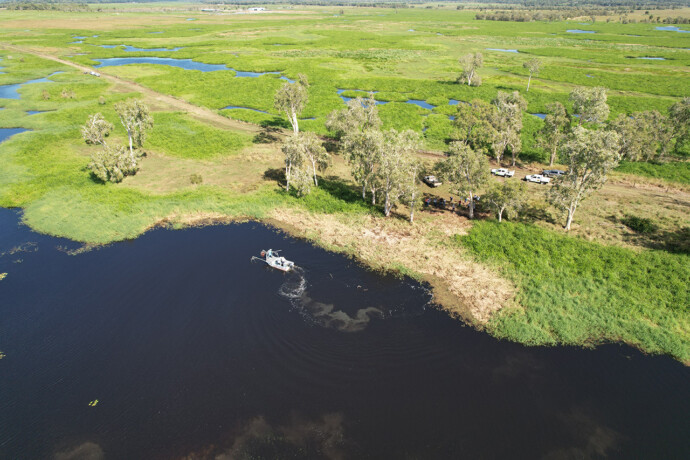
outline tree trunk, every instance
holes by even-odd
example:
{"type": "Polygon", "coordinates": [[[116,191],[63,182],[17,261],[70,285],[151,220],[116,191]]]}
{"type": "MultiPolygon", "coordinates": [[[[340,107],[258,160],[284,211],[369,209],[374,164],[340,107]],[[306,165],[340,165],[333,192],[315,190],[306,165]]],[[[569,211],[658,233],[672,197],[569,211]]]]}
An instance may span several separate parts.
{"type": "Polygon", "coordinates": [[[376,189],[372,187],[370,190],[371,190],[372,198],[371,204],[374,205],[376,205],[376,189]]]}
{"type": "Polygon", "coordinates": [[[286,191],[289,191],[290,174],[291,170],[291,165],[286,165],[285,171],[286,179],[286,191]]]}
{"type": "Polygon", "coordinates": [[[470,193],[469,212],[469,218],[472,219],[474,218],[474,207],[475,209],[474,197],[471,191],[470,193]]]}
{"type": "Polygon", "coordinates": [[[414,213],[416,193],[413,192],[410,201],[410,218],[409,216],[410,223],[413,223],[414,217],[414,213]]]}
{"type": "Polygon", "coordinates": [[[318,182],[316,168],[316,164],[315,160],[312,160],[313,172],[313,177],[315,186],[318,187],[318,182]]]}
{"type": "Polygon", "coordinates": [[[514,151],[512,150],[511,149],[512,161],[512,166],[515,166],[516,164],[516,155],[514,151]]]}
{"type": "Polygon", "coordinates": [[[568,209],[568,213],[565,228],[566,231],[570,231],[571,225],[576,208],[577,204],[572,204],[568,209]]]}
{"type": "Polygon", "coordinates": [[[557,152],[557,148],[555,145],[552,149],[551,153],[549,167],[553,166],[557,152]]]}
{"type": "Polygon", "coordinates": [[[500,207],[498,213],[498,221],[499,223],[502,222],[502,215],[504,211],[505,207],[500,207]]]}
{"type": "Polygon", "coordinates": [[[365,200],[366,198],[366,182],[363,182],[362,189],[362,199],[365,200]]]}
{"type": "Polygon", "coordinates": [[[127,130],[129,141],[129,147],[130,153],[133,157],[133,136],[130,130],[127,130]]]}
{"type": "Polygon", "coordinates": [[[527,89],[526,92],[530,91],[529,90],[532,74],[530,73],[528,81],[527,89]]]}
{"type": "Polygon", "coordinates": [[[298,122],[297,115],[294,111],[292,114],[291,124],[292,124],[294,134],[297,135],[299,132],[298,122]]]}
{"type": "Polygon", "coordinates": [[[384,212],[385,217],[389,217],[391,209],[390,196],[389,192],[388,191],[385,193],[384,212]]]}

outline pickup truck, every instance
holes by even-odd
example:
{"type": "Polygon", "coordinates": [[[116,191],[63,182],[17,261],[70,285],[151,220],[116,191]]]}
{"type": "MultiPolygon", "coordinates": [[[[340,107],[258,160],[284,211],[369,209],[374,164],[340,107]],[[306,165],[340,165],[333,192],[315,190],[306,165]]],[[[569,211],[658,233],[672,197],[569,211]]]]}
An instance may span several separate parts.
{"type": "Polygon", "coordinates": [[[511,171],[505,168],[500,168],[496,169],[491,169],[491,173],[497,176],[508,177],[506,178],[513,177],[515,173],[515,170],[511,171]]]}
{"type": "Polygon", "coordinates": [[[542,184],[544,185],[549,183],[551,179],[548,177],[538,174],[533,174],[531,175],[526,175],[524,178],[525,181],[537,183],[542,184]]]}
{"type": "Polygon", "coordinates": [[[559,176],[565,175],[565,171],[559,170],[544,170],[542,173],[543,176],[550,177],[561,177],[559,176]]]}
{"type": "Polygon", "coordinates": [[[433,187],[437,187],[443,184],[439,181],[437,179],[434,175],[428,175],[423,177],[423,180],[428,186],[433,187]]]}

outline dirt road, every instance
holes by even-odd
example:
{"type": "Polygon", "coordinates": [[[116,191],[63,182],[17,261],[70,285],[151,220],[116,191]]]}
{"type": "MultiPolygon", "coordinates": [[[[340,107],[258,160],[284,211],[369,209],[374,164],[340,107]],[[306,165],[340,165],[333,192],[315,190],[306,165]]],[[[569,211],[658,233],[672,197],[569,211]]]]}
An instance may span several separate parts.
{"type": "MultiPolygon", "coordinates": [[[[215,126],[255,134],[263,131],[260,126],[227,118],[210,109],[197,106],[186,101],[169,95],[163,94],[129,80],[105,73],[99,69],[97,69],[103,79],[133,91],[139,92],[151,103],[165,110],[170,110],[186,112],[193,118],[209,123],[215,126]]],[[[95,70],[91,67],[74,63],[35,49],[20,47],[2,43],[0,47],[17,52],[29,53],[41,58],[51,60],[84,72],[89,72],[95,70]]]]}

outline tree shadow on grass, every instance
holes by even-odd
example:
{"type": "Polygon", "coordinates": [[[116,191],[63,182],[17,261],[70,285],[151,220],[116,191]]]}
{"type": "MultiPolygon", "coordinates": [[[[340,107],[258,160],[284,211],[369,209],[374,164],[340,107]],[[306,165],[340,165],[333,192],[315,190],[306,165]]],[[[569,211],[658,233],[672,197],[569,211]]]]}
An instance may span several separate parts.
{"type": "Polygon", "coordinates": [[[280,140],[277,134],[279,133],[279,129],[274,127],[265,127],[262,131],[254,136],[252,142],[256,144],[267,144],[274,143],[280,140]]]}
{"type": "Polygon", "coordinates": [[[265,120],[260,123],[261,128],[283,128],[287,129],[292,128],[288,121],[280,117],[277,116],[269,120],[265,120]]]}
{"type": "Polygon", "coordinates": [[[628,231],[622,235],[624,241],[630,244],[656,250],[660,250],[672,253],[690,255],[690,227],[681,227],[677,229],[669,230],[664,230],[654,229],[647,231],[637,231],[631,228],[615,216],[609,216],[606,219],[624,230],[628,231]]]}
{"type": "Polygon", "coordinates": [[[364,201],[361,195],[361,189],[352,184],[341,179],[336,176],[327,176],[329,177],[319,179],[319,187],[333,197],[342,201],[349,203],[361,202],[364,201]]]}

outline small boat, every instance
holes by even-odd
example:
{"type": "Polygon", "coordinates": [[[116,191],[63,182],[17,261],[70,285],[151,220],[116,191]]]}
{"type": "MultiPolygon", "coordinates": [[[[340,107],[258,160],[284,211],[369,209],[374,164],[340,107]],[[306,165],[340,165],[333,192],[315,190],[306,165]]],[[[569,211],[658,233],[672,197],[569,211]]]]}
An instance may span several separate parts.
{"type": "Polygon", "coordinates": [[[260,260],[264,262],[268,265],[279,270],[286,272],[291,271],[294,267],[294,262],[288,260],[278,254],[280,250],[274,250],[270,249],[268,250],[262,250],[259,257],[253,256],[251,260],[260,260]]]}

